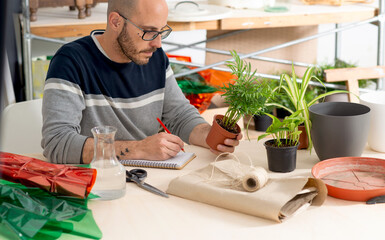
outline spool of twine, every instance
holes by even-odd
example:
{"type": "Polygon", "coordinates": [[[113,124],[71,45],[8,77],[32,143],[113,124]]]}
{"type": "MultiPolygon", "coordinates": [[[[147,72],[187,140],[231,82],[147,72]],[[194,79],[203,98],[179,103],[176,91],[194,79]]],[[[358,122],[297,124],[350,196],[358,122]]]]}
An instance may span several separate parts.
{"type": "Polygon", "coordinates": [[[268,174],[266,170],[262,167],[254,167],[249,157],[250,166],[244,165],[246,164],[241,164],[239,160],[235,155],[230,153],[226,153],[226,157],[228,155],[238,161],[234,168],[229,169],[229,168],[224,169],[216,165],[218,158],[225,154],[218,155],[213,164],[212,172],[209,180],[219,182],[231,188],[244,190],[250,192],[254,192],[265,186],[268,180],[268,174]],[[227,178],[214,179],[214,172],[215,168],[222,172],[227,178]]]}
{"type": "Polygon", "coordinates": [[[243,189],[249,192],[253,192],[258,190],[264,186],[267,183],[268,179],[268,175],[265,169],[261,167],[253,167],[254,169],[243,176],[242,181],[241,179],[243,189]]]}

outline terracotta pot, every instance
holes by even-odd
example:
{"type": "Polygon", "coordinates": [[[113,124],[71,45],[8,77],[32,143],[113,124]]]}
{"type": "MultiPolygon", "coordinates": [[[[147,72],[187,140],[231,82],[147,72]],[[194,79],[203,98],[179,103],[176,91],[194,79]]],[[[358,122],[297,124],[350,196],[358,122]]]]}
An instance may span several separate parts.
{"type": "Polygon", "coordinates": [[[296,165],[297,149],[298,145],[294,146],[286,147],[274,147],[266,143],[271,143],[275,140],[273,139],[272,139],[265,142],[264,145],[266,149],[267,154],[268,166],[269,170],[275,172],[290,172],[296,169],[296,165]]]}
{"type": "Polygon", "coordinates": [[[298,125],[298,130],[302,131],[300,135],[299,142],[298,150],[299,149],[307,149],[309,145],[309,140],[307,135],[305,126],[304,125],[300,125],[299,127],[298,125]]]}
{"type": "Polygon", "coordinates": [[[206,142],[212,149],[217,150],[218,143],[219,144],[224,144],[224,141],[226,138],[235,139],[241,131],[241,130],[238,124],[236,125],[238,133],[233,133],[226,130],[218,124],[216,120],[219,119],[223,119],[224,115],[215,115],[214,117],[212,126],[210,131],[206,139],[206,142]]]}

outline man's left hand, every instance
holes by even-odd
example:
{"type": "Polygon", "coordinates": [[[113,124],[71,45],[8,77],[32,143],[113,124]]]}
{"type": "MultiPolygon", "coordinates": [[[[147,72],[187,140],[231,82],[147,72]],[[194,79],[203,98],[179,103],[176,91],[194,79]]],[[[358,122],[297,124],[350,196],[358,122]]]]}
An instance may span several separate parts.
{"type": "Polygon", "coordinates": [[[242,133],[239,133],[236,139],[232,139],[228,138],[224,140],[224,144],[220,144],[217,146],[217,150],[211,149],[210,147],[210,151],[218,155],[224,152],[228,152],[230,153],[234,152],[235,148],[235,147],[239,145],[239,141],[241,140],[243,136],[242,133]]]}

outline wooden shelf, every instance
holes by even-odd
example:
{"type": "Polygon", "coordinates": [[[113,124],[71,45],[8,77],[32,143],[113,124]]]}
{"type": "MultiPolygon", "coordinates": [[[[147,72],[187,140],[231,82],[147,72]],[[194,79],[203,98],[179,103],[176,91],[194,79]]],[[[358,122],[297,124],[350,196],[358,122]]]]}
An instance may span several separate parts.
{"type": "MultiPolygon", "coordinates": [[[[335,6],[313,5],[305,5],[298,1],[298,3],[293,3],[289,11],[285,13],[269,13],[262,10],[253,9],[232,10],[232,14],[229,17],[217,20],[200,22],[169,22],[169,25],[176,31],[187,31],[200,29],[213,30],[227,30],[257,28],[268,28],[298,26],[314,25],[332,23],[338,23],[362,21],[373,17],[377,15],[378,11],[376,7],[371,5],[357,5],[335,6]]],[[[105,29],[106,25],[106,15],[107,3],[99,3],[96,7],[92,9],[92,15],[84,19],[77,19],[77,11],[69,11],[68,7],[46,8],[39,9],[38,13],[38,20],[35,22],[31,22],[31,33],[39,36],[52,38],[75,37],[85,36],[95,29],[105,29]]]]}

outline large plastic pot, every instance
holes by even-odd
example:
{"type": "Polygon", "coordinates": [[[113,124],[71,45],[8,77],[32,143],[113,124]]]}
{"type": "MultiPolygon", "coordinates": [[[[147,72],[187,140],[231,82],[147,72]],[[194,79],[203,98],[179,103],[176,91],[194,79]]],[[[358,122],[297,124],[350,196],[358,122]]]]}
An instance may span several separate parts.
{"type": "Polygon", "coordinates": [[[360,102],[365,105],[369,107],[371,110],[370,124],[370,128],[368,138],[368,144],[373,150],[381,152],[385,152],[385,139],[384,141],[385,133],[385,126],[384,122],[385,118],[385,91],[375,91],[377,92],[372,92],[364,94],[360,96],[360,102]]]}
{"type": "Polygon", "coordinates": [[[366,145],[369,131],[370,113],[370,108],[362,104],[346,102],[324,102],[313,105],[309,108],[310,118],[312,124],[311,131],[311,135],[315,151],[320,160],[324,160],[329,158],[353,156],[361,156],[362,153],[366,145]]]}

